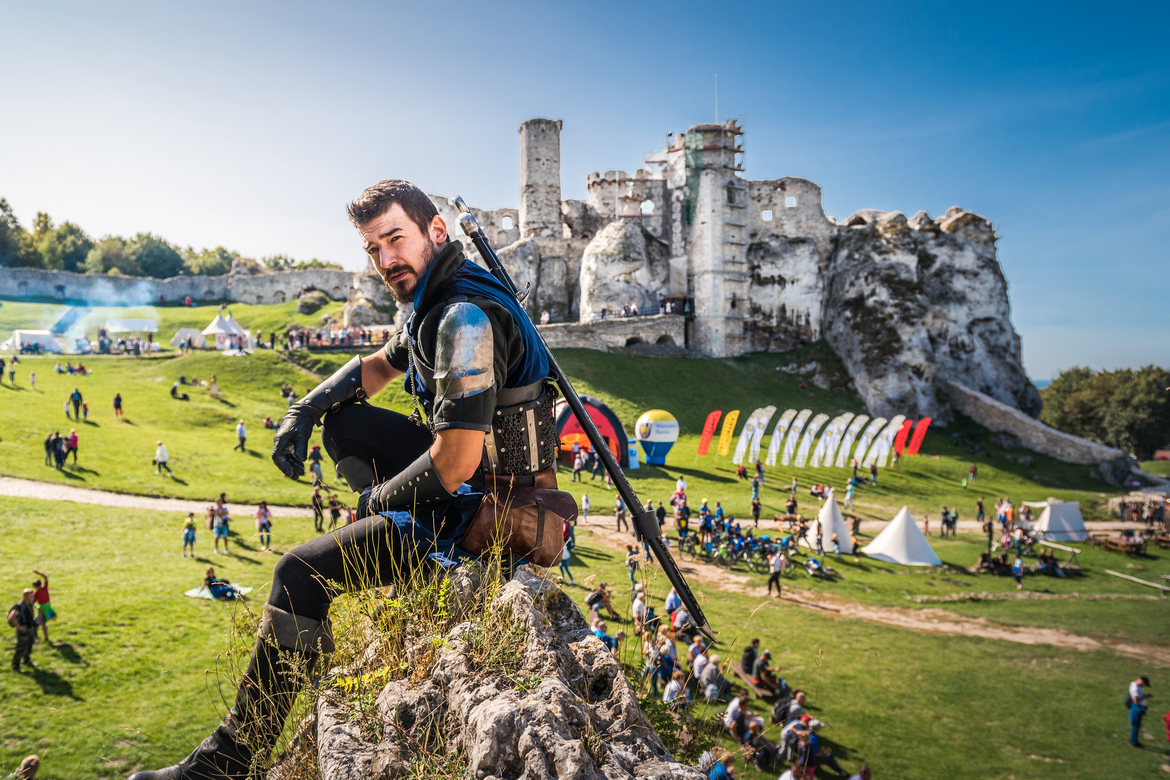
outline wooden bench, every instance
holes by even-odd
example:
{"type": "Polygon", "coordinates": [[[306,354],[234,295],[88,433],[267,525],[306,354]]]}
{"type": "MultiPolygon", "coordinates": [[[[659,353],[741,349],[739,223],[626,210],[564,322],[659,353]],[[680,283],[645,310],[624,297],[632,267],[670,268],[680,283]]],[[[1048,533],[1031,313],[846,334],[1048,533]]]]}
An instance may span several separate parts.
{"type": "Polygon", "coordinates": [[[1161,548],[1170,548],[1170,533],[1166,532],[1160,532],[1154,538],[1155,545],[1161,548]]]}
{"type": "Polygon", "coordinates": [[[1106,550],[1120,551],[1127,556],[1144,552],[1145,544],[1145,539],[1140,537],[1134,539],[1123,537],[1111,537],[1105,539],[1103,543],[1106,550]]]}
{"type": "Polygon", "coordinates": [[[1101,532],[1090,532],[1088,540],[1091,546],[1095,548],[1103,548],[1107,539],[1109,538],[1111,532],[1101,532]]]}
{"type": "Polygon", "coordinates": [[[739,661],[733,661],[728,664],[729,667],[741,681],[744,686],[754,695],[759,698],[766,698],[772,695],[769,691],[760,687],[753,683],[750,674],[744,671],[739,661]]]}

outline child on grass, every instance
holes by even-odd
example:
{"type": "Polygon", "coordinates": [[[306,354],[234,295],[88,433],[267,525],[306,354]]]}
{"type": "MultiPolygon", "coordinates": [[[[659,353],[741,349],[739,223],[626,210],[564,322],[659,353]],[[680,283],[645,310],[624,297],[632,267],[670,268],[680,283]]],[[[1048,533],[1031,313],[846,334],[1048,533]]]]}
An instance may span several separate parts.
{"type": "Polygon", "coordinates": [[[196,539],[196,526],[193,512],[189,512],[184,523],[181,535],[182,541],[182,557],[188,557],[188,548],[190,548],[190,557],[195,558],[194,547],[196,539]]]}

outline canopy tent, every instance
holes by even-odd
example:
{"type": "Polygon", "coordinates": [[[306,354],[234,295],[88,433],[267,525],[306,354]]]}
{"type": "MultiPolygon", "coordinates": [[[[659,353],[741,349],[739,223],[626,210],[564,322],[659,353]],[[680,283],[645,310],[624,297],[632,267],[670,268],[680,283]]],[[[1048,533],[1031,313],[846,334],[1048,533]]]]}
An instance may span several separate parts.
{"type": "Polygon", "coordinates": [[[197,329],[191,328],[180,328],[175,334],[169,342],[170,346],[177,347],[191,339],[194,347],[202,349],[207,349],[211,346],[207,340],[197,329]]]}
{"type": "Polygon", "coordinates": [[[823,549],[829,552],[832,548],[832,536],[837,535],[840,552],[848,554],[853,553],[850,532],[836,503],[834,494],[831,489],[816,519],[811,526],[806,536],[801,539],[801,544],[815,550],[815,541],[819,530],[821,534],[823,549]]]}
{"type": "Polygon", "coordinates": [[[1043,540],[1056,542],[1077,541],[1084,541],[1088,535],[1079,507],[1079,503],[1048,502],[1033,528],[1043,540]]]}
{"type": "Polygon", "coordinates": [[[912,566],[936,566],[942,563],[916,525],[907,507],[904,506],[886,528],[868,545],[860,550],[869,557],[893,563],[912,566]]]}
{"type": "MultiPolygon", "coordinates": [[[[629,467],[628,437],[621,422],[608,406],[590,395],[580,395],[580,400],[612,453],[622,467],[629,467]]],[[[555,410],[556,418],[556,428],[562,454],[571,451],[572,443],[577,442],[583,450],[589,448],[590,444],[583,428],[564,400],[558,402],[555,410]]]]}
{"type": "Polygon", "coordinates": [[[134,332],[157,333],[158,329],[156,321],[149,319],[123,319],[121,320],[108,320],[105,324],[105,330],[109,333],[130,333],[134,332]]]}
{"type": "Polygon", "coordinates": [[[212,322],[201,333],[205,336],[214,337],[214,345],[216,349],[224,350],[233,348],[231,337],[235,336],[240,347],[253,346],[251,335],[233,320],[229,313],[226,317],[218,312],[212,322]]]}
{"type": "Polygon", "coordinates": [[[63,351],[57,340],[49,330],[25,330],[17,329],[12,332],[12,336],[0,345],[0,350],[18,350],[35,344],[40,345],[41,351],[59,353],[63,351]]]}

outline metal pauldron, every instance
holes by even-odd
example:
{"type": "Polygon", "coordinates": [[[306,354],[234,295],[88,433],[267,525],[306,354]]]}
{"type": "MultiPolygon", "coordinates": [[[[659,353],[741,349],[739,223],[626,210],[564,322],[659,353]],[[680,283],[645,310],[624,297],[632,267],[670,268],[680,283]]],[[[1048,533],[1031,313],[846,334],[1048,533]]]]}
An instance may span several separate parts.
{"type": "Polygon", "coordinates": [[[495,385],[495,374],[493,366],[494,344],[491,322],[481,308],[467,301],[451,302],[444,310],[437,329],[434,371],[434,390],[436,399],[461,399],[483,392],[495,385]]]}
{"type": "Polygon", "coordinates": [[[555,463],[558,442],[554,412],[556,394],[553,388],[543,382],[531,387],[540,393],[535,399],[504,407],[497,407],[492,418],[492,432],[485,440],[484,470],[491,473],[514,475],[531,475],[550,467],[555,463]]]}

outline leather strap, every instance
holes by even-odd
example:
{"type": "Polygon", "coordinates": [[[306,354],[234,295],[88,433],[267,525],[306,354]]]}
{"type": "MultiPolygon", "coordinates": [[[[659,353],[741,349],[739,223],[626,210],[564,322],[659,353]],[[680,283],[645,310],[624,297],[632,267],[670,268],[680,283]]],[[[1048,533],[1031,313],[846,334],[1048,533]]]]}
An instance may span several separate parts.
{"type": "Polygon", "coordinates": [[[277,608],[265,603],[263,611],[259,633],[260,638],[271,637],[280,648],[300,653],[314,653],[318,652],[331,653],[336,649],[332,633],[331,622],[328,618],[318,621],[277,608]]]}

